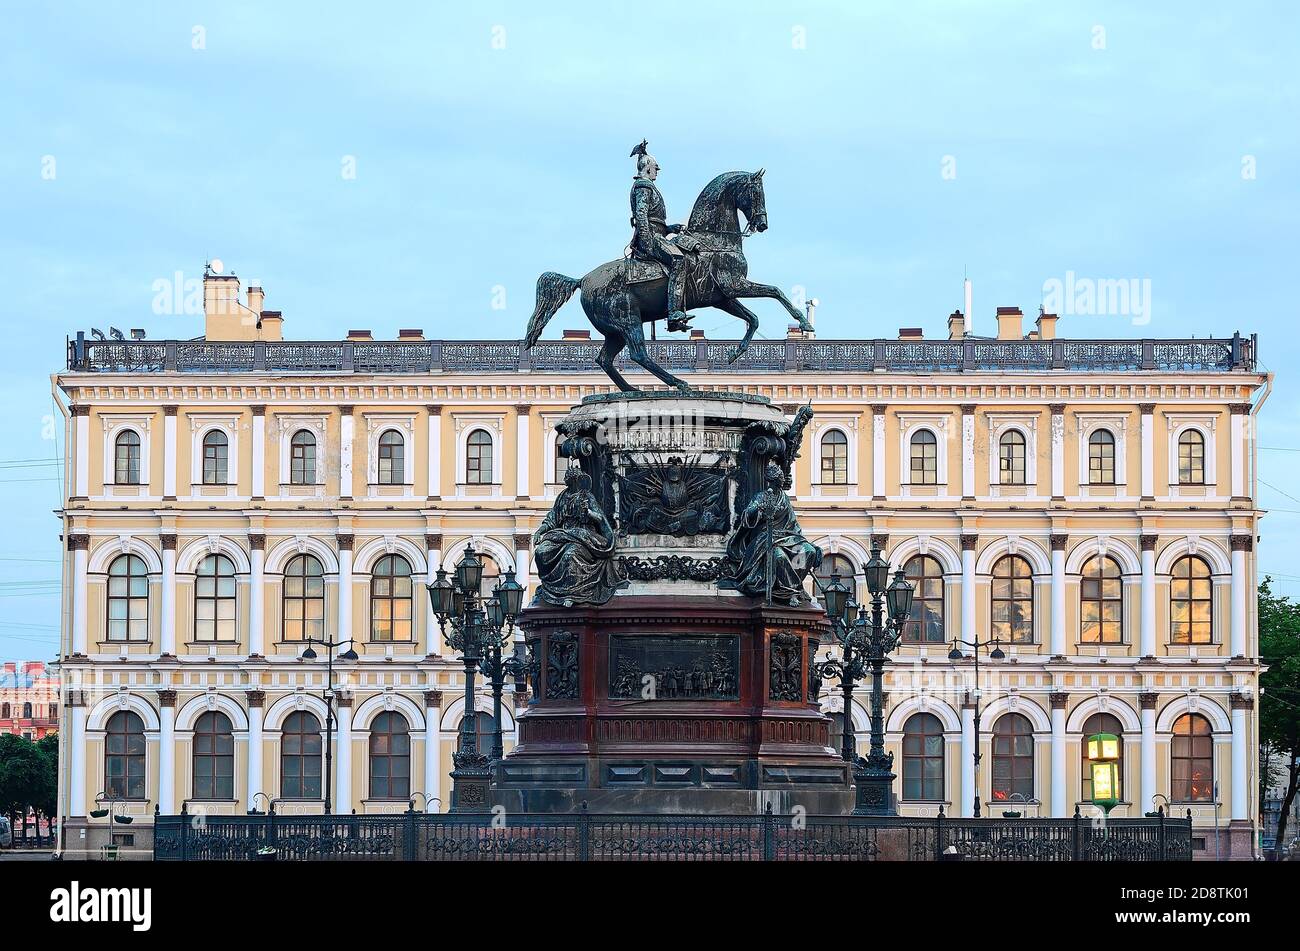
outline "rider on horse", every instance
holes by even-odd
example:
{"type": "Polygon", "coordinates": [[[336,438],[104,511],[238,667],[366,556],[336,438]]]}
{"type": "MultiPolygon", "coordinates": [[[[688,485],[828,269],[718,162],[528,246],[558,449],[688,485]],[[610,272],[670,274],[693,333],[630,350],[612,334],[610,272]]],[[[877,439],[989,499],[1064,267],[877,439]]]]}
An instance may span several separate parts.
{"type": "Polygon", "coordinates": [[[673,331],[687,331],[690,318],[683,310],[685,282],[684,252],[693,242],[679,244],[670,240],[668,236],[681,233],[684,226],[680,224],[668,224],[666,220],[666,203],[655,182],[660,169],[656,159],[647,152],[647,141],[643,140],[629,155],[637,157],[637,171],[630,195],[633,235],[630,245],[632,258],[639,261],[657,262],[667,269],[667,328],[673,331]]]}

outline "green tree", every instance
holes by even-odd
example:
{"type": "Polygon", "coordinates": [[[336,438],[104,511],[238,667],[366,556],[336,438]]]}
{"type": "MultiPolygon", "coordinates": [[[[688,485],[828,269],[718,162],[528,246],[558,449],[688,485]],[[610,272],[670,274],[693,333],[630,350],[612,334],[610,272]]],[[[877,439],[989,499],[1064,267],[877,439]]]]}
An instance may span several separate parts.
{"type": "Polygon", "coordinates": [[[10,815],[14,830],[26,837],[26,818],[29,808],[36,807],[42,796],[42,789],[48,767],[47,757],[38,750],[36,744],[24,737],[12,734],[0,734],[0,810],[10,815]]]}
{"type": "Polygon", "coordinates": [[[1261,693],[1259,722],[1261,743],[1280,754],[1284,790],[1275,842],[1275,850],[1281,852],[1289,814],[1300,784],[1300,604],[1271,593],[1271,578],[1266,577],[1259,587],[1258,618],[1261,660],[1268,669],[1260,678],[1261,693]]]}

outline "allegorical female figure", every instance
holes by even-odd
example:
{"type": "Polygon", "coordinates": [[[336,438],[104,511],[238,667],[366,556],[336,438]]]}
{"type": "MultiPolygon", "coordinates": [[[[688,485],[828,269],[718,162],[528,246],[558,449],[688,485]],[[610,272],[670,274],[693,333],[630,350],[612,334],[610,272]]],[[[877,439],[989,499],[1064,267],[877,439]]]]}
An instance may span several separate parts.
{"type": "Polygon", "coordinates": [[[803,583],[807,575],[821,563],[822,551],[802,536],[792,505],[784,489],[784,476],[779,466],[770,462],[766,469],[766,487],[758,491],[740,516],[736,530],[728,544],[724,579],[728,585],[749,595],[796,606],[805,599],[803,583]]]}
{"type": "Polygon", "coordinates": [[[624,582],[614,559],[614,531],[591,489],[591,478],[576,465],[571,465],[565,475],[566,488],[559,494],[552,508],[534,535],[534,561],[541,583],[536,597],[543,602],[565,606],[576,604],[604,604],[624,582]]]}

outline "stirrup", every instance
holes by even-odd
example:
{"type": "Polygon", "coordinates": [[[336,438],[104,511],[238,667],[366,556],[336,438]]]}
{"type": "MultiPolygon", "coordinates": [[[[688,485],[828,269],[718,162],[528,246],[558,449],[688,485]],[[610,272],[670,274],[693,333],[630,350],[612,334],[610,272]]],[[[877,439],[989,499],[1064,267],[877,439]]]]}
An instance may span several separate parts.
{"type": "Polygon", "coordinates": [[[677,331],[686,331],[690,329],[689,324],[694,315],[687,314],[680,310],[675,310],[668,313],[667,328],[670,332],[677,331]]]}

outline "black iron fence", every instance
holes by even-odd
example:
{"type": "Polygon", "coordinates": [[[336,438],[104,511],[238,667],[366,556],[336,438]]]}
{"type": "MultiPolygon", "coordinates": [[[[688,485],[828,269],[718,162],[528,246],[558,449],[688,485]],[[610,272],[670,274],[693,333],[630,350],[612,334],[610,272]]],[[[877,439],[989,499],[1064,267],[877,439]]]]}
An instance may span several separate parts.
{"type": "Polygon", "coordinates": [[[394,815],[338,816],[210,816],[187,814],[154,817],[154,859],[173,861],[332,860],[463,861],[662,861],[899,860],[922,861],[1174,861],[1191,859],[1191,819],[1155,818],[1099,820],[1078,814],[1068,819],[952,819],[940,813],[936,818],[780,815],[710,815],[678,816],[573,814],[569,815],[470,816],[408,812],[394,815]]]}
{"type": "MultiPolygon", "coordinates": [[[[755,341],[733,364],[726,362],[736,341],[660,341],[648,343],[651,358],[674,372],[847,372],[1110,371],[1219,372],[1256,369],[1257,339],[1236,334],[1229,338],[1080,340],[1004,340],[973,338],[962,340],[802,340],[755,341]]],[[[359,341],[233,342],[127,340],[87,340],[81,332],[68,343],[67,370],[84,372],[277,373],[370,373],[383,374],[527,372],[599,372],[594,362],[601,342],[582,340],[543,341],[527,352],[517,340],[479,341],[359,341]]],[[[625,352],[616,363],[621,369],[633,368],[625,352]]]]}

